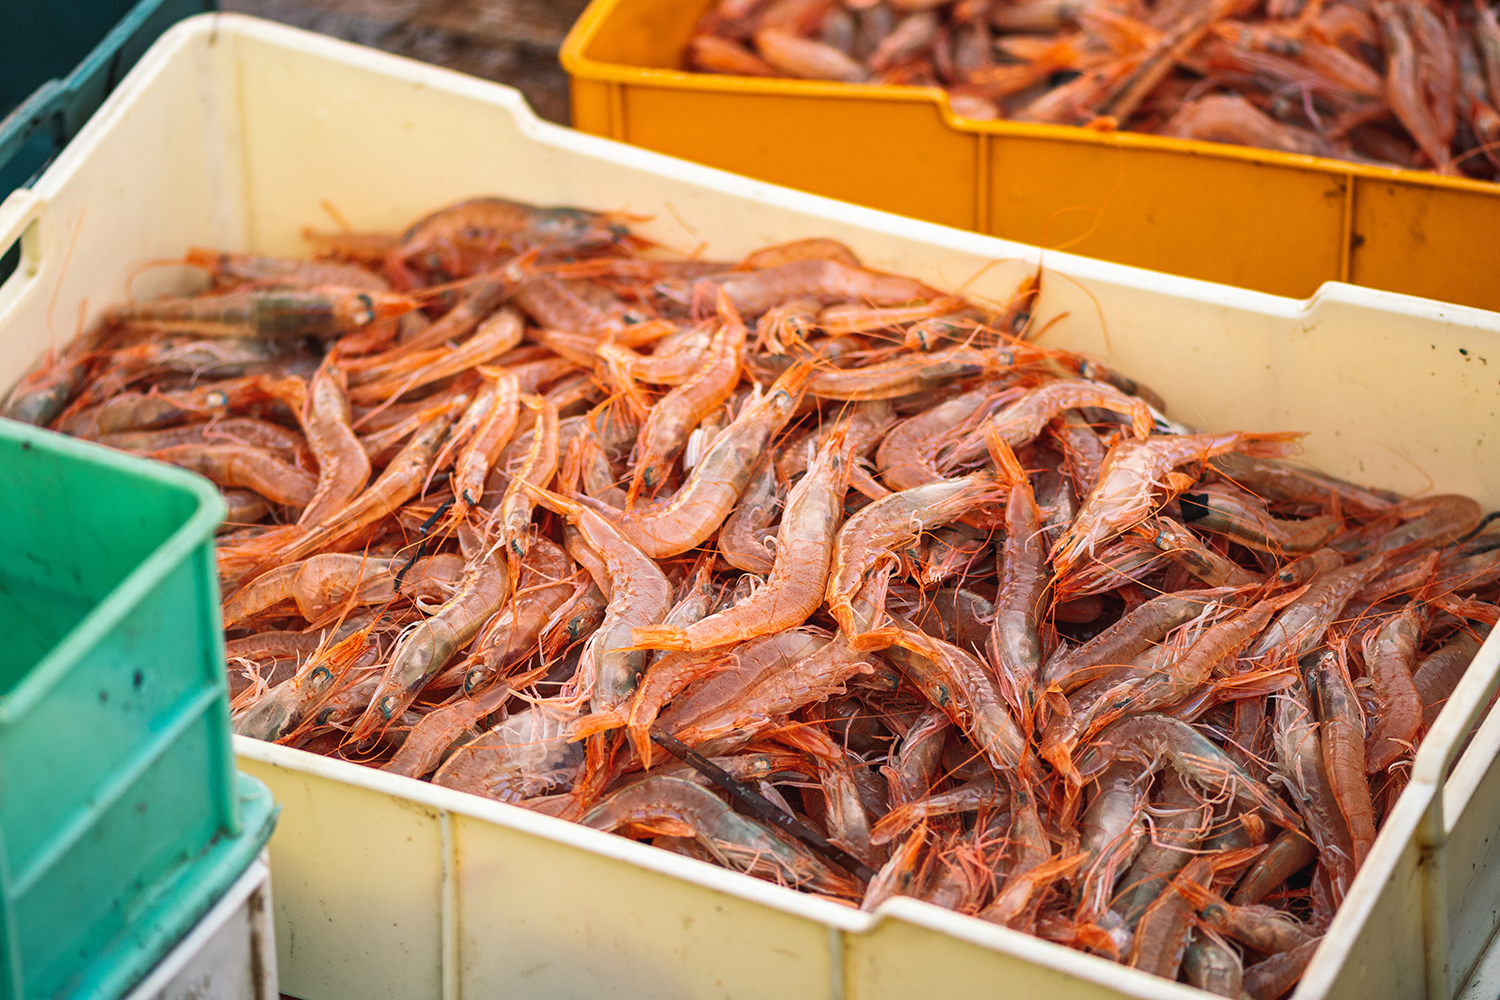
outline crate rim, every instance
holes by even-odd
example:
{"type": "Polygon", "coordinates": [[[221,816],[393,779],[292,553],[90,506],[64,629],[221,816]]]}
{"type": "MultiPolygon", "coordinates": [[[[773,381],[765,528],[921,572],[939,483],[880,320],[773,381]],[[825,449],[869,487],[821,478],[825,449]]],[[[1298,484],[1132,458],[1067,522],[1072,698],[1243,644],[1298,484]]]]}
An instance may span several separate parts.
{"type": "Polygon", "coordinates": [[[624,84],[678,90],[714,90],[727,93],[790,97],[831,97],[848,100],[897,102],[933,105],[945,126],[958,134],[1023,138],[1195,156],[1218,157],[1270,167],[1305,169],[1333,177],[1349,177],[1484,194],[1500,194],[1500,183],[1459,177],[1446,177],[1431,172],[1198,140],[1180,139],[1122,130],[1102,131],[1086,127],[1010,121],[981,121],[956,115],[943,88],[882,84],[860,84],[781,78],[763,78],[636,66],[600,61],[586,53],[622,0],[592,0],[564,39],[558,59],[570,77],[616,85],[624,84]]]}
{"type": "Polygon", "coordinates": [[[90,610],[44,658],[37,663],[8,694],[0,695],[0,725],[10,724],[27,714],[93,647],[129,613],[135,602],[134,594],[153,588],[176,566],[182,563],[221,522],[227,508],[217,489],[205,479],[169,465],[127,455],[99,445],[15,421],[0,419],[0,438],[21,442],[22,448],[44,450],[67,458],[105,466],[120,472],[152,479],[166,486],[187,491],[196,501],[194,512],[90,610]]]}

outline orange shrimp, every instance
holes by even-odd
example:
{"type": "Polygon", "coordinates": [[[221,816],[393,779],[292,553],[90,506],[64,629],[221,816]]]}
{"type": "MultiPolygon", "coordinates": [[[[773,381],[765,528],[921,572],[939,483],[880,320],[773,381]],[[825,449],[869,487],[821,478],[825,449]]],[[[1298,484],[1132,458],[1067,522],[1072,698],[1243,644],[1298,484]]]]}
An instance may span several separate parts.
{"type": "Polygon", "coordinates": [[[638,679],[646,665],[646,652],[635,647],[629,637],[632,629],[660,623],[672,606],[672,587],[654,561],[641,552],[616,526],[588,507],[518,478],[539,503],[567,518],[600,556],[611,585],[610,601],[603,621],[587,642],[576,673],[572,698],[588,701],[593,711],[606,711],[618,708],[636,689],[638,679]]]}
{"type": "Polygon", "coordinates": [[[1330,649],[1319,653],[1311,664],[1306,665],[1306,681],[1316,709],[1319,739],[1329,785],[1346,823],[1350,837],[1353,865],[1357,869],[1367,857],[1375,838],[1374,812],[1366,771],[1364,718],[1340,654],[1330,649]]]}
{"type": "Polygon", "coordinates": [[[361,379],[348,393],[352,402],[368,403],[395,397],[414,389],[492,361],[517,346],[523,335],[523,321],[514,310],[503,307],[478,326],[473,336],[456,348],[439,348],[409,355],[400,362],[378,369],[379,378],[372,380],[361,379]]]}
{"type": "Polygon", "coordinates": [[[1363,641],[1363,653],[1367,671],[1379,709],[1368,737],[1365,770],[1370,776],[1379,773],[1410,753],[1415,745],[1422,718],[1422,702],[1412,678],[1425,621],[1425,611],[1414,601],[1378,629],[1367,632],[1363,641]]]}
{"type": "Polygon", "coordinates": [[[959,479],[942,481],[891,495],[864,508],[848,519],[840,530],[835,543],[825,594],[830,613],[849,636],[858,635],[852,603],[872,569],[892,551],[924,530],[954,521],[973,505],[995,499],[1002,492],[991,473],[978,473],[959,479]]]}
{"type": "Polygon", "coordinates": [[[571,208],[541,208],[493,197],[471,199],[442,209],[412,225],[389,250],[384,261],[386,273],[396,288],[412,288],[418,283],[411,264],[426,272],[442,272],[451,278],[471,273],[469,255],[476,252],[485,261],[504,251],[518,253],[534,249],[563,252],[593,249],[620,243],[629,234],[608,215],[571,208]]]}
{"type": "Polygon", "coordinates": [[[822,604],[823,591],[847,487],[850,458],[849,441],[838,432],[827,440],[804,478],[792,489],[778,534],[774,566],[764,586],[749,599],[683,628],[669,625],[637,629],[632,633],[633,641],[648,648],[699,651],[799,626],[822,604]]]}
{"type": "Polygon", "coordinates": [[[763,397],[745,408],[716,440],[693,469],[686,482],[668,502],[658,505],[638,505],[634,511],[606,513],[633,544],[655,560],[677,555],[701,544],[722,524],[743,491],[770,439],[794,414],[811,368],[803,363],[788,370],[763,397]]]}
{"type": "Polygon", "coordinates": [[[109,319],[130,329],[162,333],[189,332],[199,336],[281,338],[309,336],[334,337],[416,309],[417,301],[405,295],[355,288],[319,287],[310,289],[276,289],[179,298],[170,297],[114,308],[109,319]]]}
{"type": "Polygon", "coordinates": [[[308,387],[305,402],[299,415],[307,442],[318,462],[318,487],[298,521],[301,526],[315,526],[339,511],[365,487],[370,474],[370,461],[352,429],[352,414],[346,392],[345,376],[332,355],[328,355],[308,387]]]}
{"type": "Polygon", "coordinates": [[[216,285],[250,283],[260,285],[285,285],[311,287],[332,286],[389,292],[390,286],[383,278],[359,265],[321,261],[294,260],[247,253],[226,252],[191,246],[183,259],[184,264],[210,271],[216,285]]]}
{"type": "Polygon", "coordinates": [[[754,37],[756,48],[763,62],[777,71],[777,75],[785,75],[805,79],[850,82],[862,82],[868,79],[869,73],[864,67],[836,48],[774,28],[760,30],[754,37]]]}
{"type": "Polygon", "coordinates": [[[557,408],[546,398],[523,396],[520,401],[535,412],[536,418],[531,445],[520,466],[511,478],[496,513],[502,545],[506,548],[515,571],[517,557],[525,556],[523,540],[531,520],[535,501],[525,486],[542,487],[551,481],[557,469],[559,428],[557,408]]]}
{"type": "Polygon", "coordinates": [[[350,732],[353,739],[363,740],[399,717],[408,708],[432,677],[439,673],[453,655],[473,638],[490,618],[499,611],[509,591],[508,578],[502,561],[482,547],[469,561],[457,591],[438,611],[405,634],[392,652],[379,685],[363,715],[350,732]]]}
{"type": "Polygon", "coordinates": [[[1233,432],[1215,435],[1160,436],[1142,440],[1122,440],[1109,450],[1095,490],[1089,494],[1073,523],[1050,554],[1059,577],[1069,574],[1085,554],[1093,556],[1101,543],[1129,529],[1151,513],[1154,491],[1167,483],[1175,467],[1191,461],[1202,461],[1231,450],[1256,455],[1283,455],[1300,434],[1283,432],[1263,434],[1233,432]]]}
{"type": "Polygon", "coordinates": [[[721,290],[718,304],[722,325],[711,344],[704,362],[693,375],[664,396],[652,407],[639,433],[635,470],[627,496],[627,510],[642,487],[655,488],[663,482],[670,466],[686,444],[693,429],[730,397],[740,378],[740,356],[746,336],[746,328],[721,290]]]}
{"type": "Polygon", "coordinates": [[[196,472],[223,486],[249,488],[275,502],[294,507],[304,507],[315,497],[318,481],[311,475],[285,463],[266,450],[249,446],[200,444],[173,446],[150,453],[150,457],[196,472]]]}

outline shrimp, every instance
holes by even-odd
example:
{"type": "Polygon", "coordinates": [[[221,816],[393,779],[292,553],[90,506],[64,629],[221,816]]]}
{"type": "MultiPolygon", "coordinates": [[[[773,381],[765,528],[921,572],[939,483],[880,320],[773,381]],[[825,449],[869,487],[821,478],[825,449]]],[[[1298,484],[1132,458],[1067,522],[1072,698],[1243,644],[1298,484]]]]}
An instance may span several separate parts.
{"type": "Polygon", "coordinates": [[[1320,642],[1329,625],[1333,623],[1353,595],[1378,574],[1384,565],[1383,557],[1377,556],[1359,563],[1316,576],[1306,587],[1299,598],[1283,609],[1245,653],[1247,659],[1260,659],[1277,664],[1300,657],[1309,652],[1320,642]]]}
{"type": "Polygon", "coordinates": [[[1212,808],[1174,771],[1164,777],[1161,790],[1149,811],[1153,818],[1150,837],[1124,876],[1112,909],[1123,918],[1125,926],[1133,931],[1150,904],[1158,898],[1171,880],[1191,858],[1211,825],[1212,808]]]}
{"type": "MultiPolygon", "coordinates": [[[[1298,679],[1277,698],[1274,732],[1278,776],[1307,822],[1308,833],[1317,845],[1320,860],[1328,871],[1335,900],[1343,900],[1355,878],[1355,855],[1349,829],[1329,778],[1319,739],[1319,730],[1302,679],[1298,679]]],[[[1246,895],[1236,894],[1235,903],[1253,903],[1250,893],[1250,879],[1247,875],[1246,895]]]]}
{"type": "Polygon", "coordinates": [[[319,473],[317,489],[298,519],[298,524],[309,527],[315,526],[344,508],[366,486],[370,473],[370,461],[352,429],[352,417],[344,374],[331,354],[320,367],[308,387],[305,403],[299,416],[307,442],[317,460],[319,473]]]}
{"type": "Polygon", "coordinates": [[[734,811],[711,792],[688,780],[656,775],[630,785],[604,799],[582,817],[581,824],[608,832],[626,824],[672,836],[693,837],[726,867],[856,900],[863,896],[860,884],[826,866],[808,850],[778,836],[757,822],[734,811]]]}
{"type": "Polygon", "coordinates": [[[420,490],[441,439],[453,419],[449,414],[443,414],[429,421],[416,431],[409,442],[387,466],[378,478],[343,509],[317,526],[305,531],[298,525],[299,536],[287,549],[267,555],[278,563],[294,561],[320,549],[336,539],[347,536],[396,511],[420,490]]]}
{"type": "Polygon", "coordinates": [[[553,662],[571,645],[595,631],[604,618],[609,600],[596,581],[575,588],[574,595],[545,623],[539,642],[538,654],[543,662],[553,662]]]}
{"type": "Polygon", "coordinates": [[[1176,979],[1187,943],[1187,934],[1192,916],[1191,893],[1206,887],[1213,874],[1214,861],[1211,857],[1201,856],[1188,861],[1160,897],[1148,906],[1142,916],[1126,962],[1131,966],[1170,979],[1176,979]]]}
{"type": "Polygon", "coordinates": [[[693,375],[664,396],[652,407],[639,433],[637,460],[627,502],[632,503],[641,485],[654,489],[663,482],[670,466],[686,444],[691,431],[730,397],[740,378],[740,355],[746,335],[746,328],[721,290],[719,294],[719,309],[723,324],[711,344],[705,360],[693,375]]]}
{"type": "Polygon", "coordinates": [[[893,646],[886,653],[932,704],[944,710],[953,722],[965,731],[993,767],[1006,773],[1031,768],[1026,737],[1010,712],[986,665],[975,656],[899,621],[892,627],[866,631],[861,637],[861,646],[877,648],[884,643],[893,646]]]}
{"type": "Polygon", "coordinates": [[[621,532],[639,549],[653,559],[669,558],[700,545],[722,524],[743,491],[769,439],[790,419],[798,404],[811,368],[799,364],[785,373],[762,398],[746,407],[713,443],[671,500],[658,506],[638,506],[636,510],[606,515],[613,517],[621,532]]]}
{"type": "Polygon", "coordinates": [[[1039,752],[1063,775],[1070,774],[1073,750],[1098,730],[1127,712],[1146,712],[1180,703],[1209,678],[1211,672],[1235,657],[1268,624],[1277,609],[1297,595],[1286,595],[1261,601],[1248,610],[1211,622],[1214,611],[1208,609],[1198,621],[1199,628],[1180,638],[1178,648],[1161,647],[1158,654],[1139,667],[1128,665],[1079,690],[1069,698],[1069,714],[1059,717],[1046,729],[1039,752]]]}
{"type": "Polygon", "coordinates": [[[860,909],[867,912],[875,911],[883,902],[897,895],[913,895],[918,881],[918,863],[927,840],[927,829],[924,823],[920,825],[891,853],[891,857],[877,872],[867,885],[865,894],[860,904],[860,909]]]}
{"type": "MultiPolygon", "coordinates": [[[[1320,859],[1320,850],[1317,844],[1299,831],[1283,830],[1271,843],[1266,850],[1246,872],[1235,891],[1232,901],[1236,906],[1252,905],[1258,903],[1290,877],[1320,859]]],[[[1299,810],[1307,821],[1307,810],[1299,810]]]]}
{"type": "Polygon", "coordinates": [[[944,478],[933,462],[934,454],[944,436],[987,407],[994,405],[1005,396],[992,383],[976,389],[928,409],[896,425],[881,440],[876,453],[875,464],[884,483],[895,492],[935,482],[944,478]]]}
{"type": "Polygon", "coordinates": [[[614,718],[601,713],[590,717],[585,726],[593,732],[627,724],[632,741],[644,766],[649,767],[652,757],[649,729],[667,705],[665,725],[673,728],[731,705],[736,696],[764,678],[804,660],[827,644],[828,639],[802,631],[791,631],[755,638],[731,650],[704,657],[688,653],[671,653],[652,663],[627,713],[619,711],[614,718]]]}
{"type": "Polygon", "coordinates": [[[409,734],[396,755],[381,769],[391,773],[416,778],[424,777],[440,765],[443,752],[459,737],[481,720],[501,709],[513,693],[510,684],[502,683],[493,686],[475,698],[460,697],[448,705],[426,714],[409,734]]]}
{"type": "Polygon", "coordinates": [[[1274,1000],[1287,994],[1301,977],[1314,955],[1322,939],[1317,937],[1291,950],[1279,953],[1245,969],[1242,981],[1242,996],[1248,996],[1257,1000],[1274,1000]]]}
{"type": "Polygon", "coordinates": [[[507,370],[493,378],[471,404],[471,412],[478,410],[473,431],[467,443],[458,451],[451,483],[459,516],[480,503],[484,496],[485,480],[500,454],[515,432],[519,422],[520,387],[518,378],[507,370]]]}
{"type": "Polygon", "coordinates": [[[1447,643],[1418,662],[1413,673],[1413,681],[1423,705],[1421,725],[1430,728],[1469,664],[1478,652],[1482,640],[1462,630],[1447,643]]]}
{"type": "Polygon", "coordinates": [[[757,316],[778,303],[799,299],[815,299],[822,302],[861,301],[876,305],[904,305],[914,301],[942,298],[940,293],[914,280],[866,270],[850,264],[828,259],[804,259],[788,261],[745,273],[734,273],[720,280],[719,285],[742,316],[757,316]]]}
{"type": "Polygon", "coordinates": [[[397,317],[416,308],[418,303],[407,295],[356,288],[321,287],[309,289],[276,289],[179,298],[170,297],[115,308],[110,314],[111,321],[131,330],[159,333],[190,332],[197,336],[246,337],[269,339],[311,336],[328,338],[339,336],[382,320],[397,317]]]}
{"type": "Polygon", "coordinates": [[[886,844],[921,822],[935,817],[999,806],[1008,801],[1008,796],[997,785],[992,775],[969,781],[955,788],[902,804],[881,818],[874,828],[871,839],[874,844],[886,844]]]}
{"type": "Polygon", "coordinates": [[[270,742],[281,742],[291,737],[304,721],[316,714],[321,706],[335,691],[338,684],[371,648],[371,624],[336,641],[327,641],[301,666],[293,677],[271,689],[235,718],[233,724],[235,733],[270,742]]]}
{"type": "Polygon", "coordinates": [[[1205,785],[1217,785],[1244,808],[1262,810],[1272,821],[1286,828],[1301,828],[1301,819],[1262,784],[1246,773],[1211,742],[1185,723],[1160,715],[1144,713],[1117,722],[1101,732],[1075,763],[1080,778],[1085,781],[1117,759],[1143,761],[1166,759],[1184,777],[1205,785]]]}
{"type": "Polygon", "coordinates": [[[1264,509],[1215,489],[1207,489],[1201,492],[1183,493],[1179,498],[1184,522],[1200,529],[1224,535],[1249,548],[1275,555],[1312,552],[1327,543],[1339,527],[1338,519],[1326,516],[1293,522],[1276,521],[1264,509]]]}
{"type": "Polygon", "coordinates": [[[1199,927],[1191,932],[1182,961],[1182,969],[1187,982],[1201,990],[1227,997],[1240,997],[1244,971],[1242,961],[1238,954],[1199,927]]]}
{"type": "Polygon", "coordinates": [[[689,42],[685,58],[688,64],[699,71],[739,76],[753,76],[772,77],[780,75],[778,71],[741,44],[711,34],[697,34],[689,42]]]}
{"type": "Polygon", "coordinates": [[[1199,541],[1195,535],[1173,519],[1150,517],[1130,529],[1130,534],[1145,538],[1172,561],[1210,587],[1226,586],[1243,587],[1260,582],[1258,578],[1199,541]]]}
{"type": "Polygon", "coordinates": [[[725,561],[735,568],[762,575],[770,573],[775,565],[775,556],[771,544],[774,534],[767,528],[775,517],[778,506],[776,464],[768,459],[762,461],[733,510],[725,520],[719,532],[718,549],[725,561]]]}
{"type": "Polygon", "coordinates": [[[402,365],[411,366],[410,358],[468,336],[480,323],[493,316],[498,308],[511,297],[527,278],[528,268],[534,258],[524,256],[478,281],[471,292],[438,320],[386,350],[358,358],[348,359],[345,366],[354,381],[376,381],[388,373],[400,371],[402,365]]]}
{"type": "Polygon", "coordinates": [[[430,679],[436,675],[459,649],[470,641],[503,604],[509,588],[503,564],[488,551],[482,550],[470,559],[456,593],[433,615],[405,634],[392,653],[379,686],[366,711],[351,733],[355,739],[365,739],[384,725],[388,725],[409,707],[430,679]]]}
{"type": "Polygon", "coordinates": [[[902,355],[885,362],[847,369],[821,368],[808,383],[808,392],[816,398],[849,401],[892,399],[935,388],[958,379],[1004,372],[1018,365],[1040,360],[1043,354],[1039,349],[1027,348],[982,350],[962,344],[939,351],[902,355]]]}
{"type": "Polygon", "coordinates": [[[519,400],[536,413],[536,418],[530,447],[516,472],[511,478],[496,513],[501,542],[515,571],[518,558],[525,555],[523,541],[532,518],[535,501],[528,487],[541,487],[552,480],[557,468],[559,431],[558,411],[549,399],[523,395],[519,400]]]}
{"type": "Polygon", "coordinates": [[[464,568],[462,557],[451,553],[425,557],[416,560],[372,558],[357,554],[323,553],[294,564],[298,569],[292,584],[292,596],[302,617],[316,624],[351,605],[373,605],[392,601],[399,593],[414,600],[446,599],[460,583],[464,568]]]}
{"type": "Polygon", "coordinates": [[[981,472],[963,478],[943,481],[894,494],[862,509],[845,522],[836,539],[824,596],[832,615],[846,633],[857,635],[852,615],[852,599],[863,585],[870,571],[892,551],[925,530],[951,522],[976,504],[994,499],[999,490],[992,474],[981,472]]]}
{"type": "Polygon", "coordinates": [[[850,458],[850,444],[842,433],[829,437],[804,478],[791,491],[778,533],[774,565],[764,587],[744,602],[684,627],[668,625],[637,629],[632,634],[633,641],[648,648],[697,651],[799,626],[822,604],[824,586],[847,487],[850,458]]]}
{"type": "Polygon", "coordinates": [[[593,352],[607,364],[615,367],[629,384],[638,381],[654,384],[681,385],[698,371],[706,359],[717,331],[712,325],[701,324],[687,329],[677,334],[665,336],[659,341],[650,355],[642,355],[615,342],[598,343],[593,352]]]}
{"type": "Polygon", "coordinates": [[[1329,786],[1348,827],[1354,868],[1358,868],[1367,856],[1375,838],[1374,814],[1369,787],[1365,774],[1365,727],[1362,713],[1341,657],[1330,648],[1304,661],[1305,680],[1316,708],[1319,740],[1329,786]]]}
{"type": "Polygon", "coordinates": [[[818,780],[824,795],[825,809],[824,823],[828,831],[830,842],[845,850],[866,865],[879,869],[887,859],[888,850],[872,841],[870,818],[861,799],[854,769],[846,757],[841,755],[831,758],[817,758],[818,780]]]}
{"type": "Polygon", "coordinates": [[[1059,577],[1069,574],[1085,553],[1092,556],[1103,542],[1122,533],[1151,514],[1153,491],[1166,484],[1175,467],[1191,461],[1203,461],[1228,451],[1240,451],[1255,455],[1281,455],[1301,435],[1293,433],[1229,433],[1217,435],[1197,435],[1153,437],[1144,441],[1124,439],[1109,450],[1096,487],[1089,493],[1075,521],[1050,555],[1059,577]]]}
{"type": "Polygon", "coordinates": [[[362,375],[350,391],[350,401],[367,403],[391,398],[492,361],[517,346],[521,341],[524,325],[519,315],[513,310],[503,307],[479,324],[473,335],[456,348],[435,348],[429,351],[413,353],[405,358],[362,375]]]}
{"type": "Polygon", "coordinates": [[[478,254],[480,260],[487,261],[503,251],[518,253],[535,249],[564,253],[618,245],[628,233],[608,215],[564,207],[541,208],[493,197],[483,197],[461,202],[431,214],[410,227],[388,251],[384,261],[386,274],[396,288],[412,288],[419,282],[411,265],[428,272],[441,272],[451,279],[471,272],[470,254],[478,254]]]}
{"type": "Polygon", "coordinates": [[[1132,610],[1113,625],[1077,649],[1060,653],[1047,661],[1044,670],[1044,680],[1048,685],[1057,684],[1066,694],[1107,674],[1118,664],[1126,662],[1159,643],[1174,629],[1202,615],[1212,602],[1232,596],[1231,589],[1204,591],[1188,591],[1161,595],[1132,610]]]}
{"type": "Polygon", "coordinates": [[[571,566],[562,549],[544,537],[538,536],[529,539],[510,602],[487,622],[475,643],[472,654],[464,663],[463,686],[466,693],[478,691],[491,677],[502,676],[537,650],[544,630],[575,592],[575,584],[569,573],[571,566]]]}
{"type": "Polygon", "coordinates": [[[1313,470],[1296,467],[1289,463],[1232,451],[1215,457],[1210,463],[1212,468],[1241,488],[1268,502],[1291,502],[1313,500],[1330,512],[1340,509],[1368,516],[1381,513],[1394,505],[1395,495],[1387,492],[1366,489],[1313,470]]]}
{"type": "Polygon", "coordinates": [[[641,552],[614,524],[584,505],[519,479],[540,503],[563,516],[577,528],[586,543],[599,553],[611,583],[611,596],[603,621],[587,642],[575,678],[577,699],[587,699],[593,712],[617,709],[635,690],[647,658],[644,651],[634,647],[630,639],[631,629],[660,623],[672,606],[672,587],[654,561],[641,552]]]}
{"type": "Polygon", "coordinates": [[[232,285],[242,283],[261,285],[281,285],[310,287],[329,286],[387,292],[391,288],[383,278],[359,265],[325,261],[294,260],[247,253],[227,252],[191,246],[182,260],[187,265],[209,271],[216,285],[232,285]]]}
{"type": "Polygon", "coordinates": [[[868,70],[834,47],[773,28],[767,28],[755,34],[755,45],[764,63],[779,72],[773,75],[785,75],[806,79],[862,83],[869,78],[868,70]]]}
{"type": "Polygon", "coordinates": [[[1082,379],[1056,380],[1032,390],[991,417],[990,422],[999,438],[1012,448],[1019,447],[1040,435],[1047,423],[1066,410],[1086,407],[1108,410],[1129,417],[1133,435],[1144,442],[1153,429],[1153,418],[1149,408],[1143,401],[1129,397],[1109,385],[1082,379]]]}
{"type": "Polygon", "coordinates": [[[897,751],[880,770],[888,782],[890,801],[893,809],[928,795],[937,776],[946,735],[951,723],[947,714],[936,706],[925,709],[908,730],[897,751]]]}
{"type": "Polygon", "coordinates": [[[221,486],[249,488],[274,502],[294,507],[305,507],[315,496],[318,482],[313,476],[285,463],[266,450],[246,445],[177,445],[151,452],[150,457],[203,475],[221,486]]]}
{"type": "Polygon", "coordinates": [[[1041,666],[1041,648],[1037,625],[1045,607],[1050,582],[1041,540],[1041,517],[1028,479],[1013,451],[1001,438],[999,429],[991,425],[989,431],[990,443],[997,465],[1011,486],[1005,514],[1005,538],[997,567],[1000,580],[988,644],[988,654],[1007,700],[1025,727],[1029,729],[1039,701],[1038,682],[1041,666]]]}
{"type": "Polygon", "coordinates": [[[1363,653],[1367,671],[1379,709],[1368,736],[1365,771],[1369,775],[1380,773],[1412,751],[1422,719],[1422,701],[1412,677],[1426,616],[1420,604],[1410,603],[1378,629],[1367,632],[1363,641],[1363,653]]]}
{"type": "Polygon", "coordinates": [[[1376,1],[1371,5],[1379,22],[1387,53],[1387,83],[1388,101],[1393,112],[1439,173],[1454,173],[1448,147],[1440,140],[1439,127],[1422,95],[1419,78],[1418,57],[1411,33],[1395,3],[1376,1]]]}
{"type": "Polygon", "coordinates": [[[545,701],[513,716],[456,748],[432,778],[433,784],[512,804],[570,787],[583,767],[584,753],[580,746],[569,740],[577,713],[555,703],[545,701]]]}

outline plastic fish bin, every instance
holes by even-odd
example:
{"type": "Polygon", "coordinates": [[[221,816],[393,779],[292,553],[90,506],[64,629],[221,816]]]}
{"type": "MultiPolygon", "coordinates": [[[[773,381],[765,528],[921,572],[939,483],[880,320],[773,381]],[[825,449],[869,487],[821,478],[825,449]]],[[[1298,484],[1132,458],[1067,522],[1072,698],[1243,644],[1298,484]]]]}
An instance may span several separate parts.
{"type": "Polygon", "coordinates": [[[561,47],[561,62],[571,77],[573,125],[583,130],[752,177],[941,224],[1126,264],[1288,296],[1306,297],[1331,280],[1500,311],[1500,289],[1484,234],[1500,231],[1500,185],[1314,157],[1135,133],[959,118],[940,89],[723,76],[682,71],[685,46],[710,0],[593,0],[561,47]]]}
{"type": "Polygon", "coordinates": [[[216,8],[216,0],[69,0],[65,3],[12,2],[0,5],[0,195],[25,184],[72,138],[155,39],[179,19],[216,8]]]}
{"type": "Polygon", "coordinates": [[[268,1000],[279,995],[271,901],[270,871],[264,850],[180,942],[130,992],[123,1000],[268,1000]]]}
{"type": "Polygon", "coordinates": [[[0,420],[0,617],[6,637],[0,653],[0,998],[115,997],[151,966],[244,868],[268,833],[269,794],[255,781],[237,792],[231,751],[212,538],[225,508],[216,490],[199,478],[19,423],[0,420]],[[241,819],[241,797],[257,790],[254,824],[241,819]]]}
{"type": "MultiPolygon", "coordinates": [[[[768,185],[538,121],[514,90],[285,27],[222,14],[184,22],[166,35],[36,185],[0,204],[0,249],[19,237],[23,266],[0,291],[0,387],[15,381],[31,360],[122,296],[128,274],[195,244],[282,254],[304,254],[303,227],[332,229],[325,200],[358,231],[395,231],[432,209],[478,193],[649,216],[635,229],[666,247],[730,260],[769,243],[821,235],[844,241],[868,264],[999,303],[1043,265],[1036,319],[1042,343],[1086,351],[1160,391],[1176,419],[1206,429],[1307,430],[1305,459],[1335,474],[1406,492],[1456,491],[1499,507],[1500,314],[1332,283],[1304,302],[1049,252],[768,185]]],[[[306,1000],[479,996],[752,997],[845,1000],[999,994],[1019,998],[1203,998],[1196,990],[914,900],[894,899],[870,914],[532,812],[297,750],[237,738],[240,766],[268,784],[284,808],[271,848],[281,990],[306,1000]]],[[[1500,674],[1500,640],[1490,640],[1422,746],[1411,781],[1299,987],[1299,998],[1448,998],[1497,925],[1500,720],[1491,717],[1448,772],[1500,674]]],[[[163,268],[135,279],[168,285],[181,272],[163,268]]]]}

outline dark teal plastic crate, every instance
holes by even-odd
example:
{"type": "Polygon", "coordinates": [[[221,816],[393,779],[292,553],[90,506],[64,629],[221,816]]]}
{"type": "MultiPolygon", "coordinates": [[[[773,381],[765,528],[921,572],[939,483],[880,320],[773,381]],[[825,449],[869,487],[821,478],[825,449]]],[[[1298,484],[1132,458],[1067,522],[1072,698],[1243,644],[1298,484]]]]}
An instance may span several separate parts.
{"type": "Polygon", "coordinates": [[[79,130],[156,38],[179,20],[217,8],[216,0],[0,0],[0,201],[14,188],[26,186],[79,130]]]}
{"type": "Polygon", "coordinates": [[[73,997],[112,999],[140,977],[178,938],[216,897],[200,898],[226,855],[247,863],[265,837],[243,828],[233,766],[213,538],[225,508],[217,489],[200,477],[16,422],[0,419],[0,745],[0,1000],[73,997]]]}

